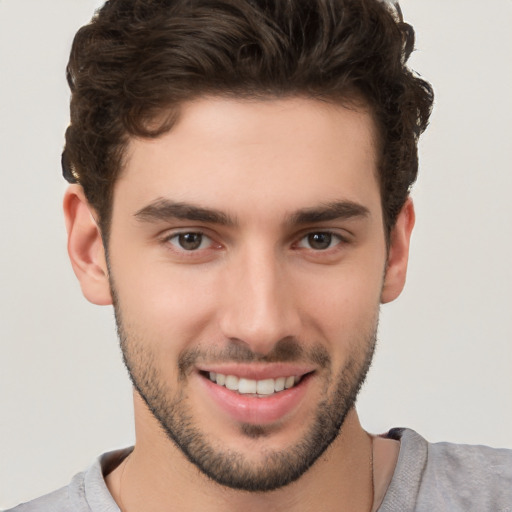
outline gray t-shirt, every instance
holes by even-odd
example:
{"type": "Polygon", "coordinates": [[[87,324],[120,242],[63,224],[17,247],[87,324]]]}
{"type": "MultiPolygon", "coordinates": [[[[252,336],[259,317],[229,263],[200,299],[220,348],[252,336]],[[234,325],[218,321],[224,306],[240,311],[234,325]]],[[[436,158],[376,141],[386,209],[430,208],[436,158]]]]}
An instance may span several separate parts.
{"type": "MultiPolygon", "coordinates": [[[[414,431],[407,429],[392,429],[386,436],[401,442],[399,457],[392,480],[378,512],[512,512],[512,450],[495,449],[484,446],[474,446],[445,443],[429,443],[414,431]]],[[[103,476],[117,466],[130,452],[130,448],[101,455],[85,472],[76,475],[68,486],[5,512],[119,512],[119,508],[107,489],[103,476]]]]}

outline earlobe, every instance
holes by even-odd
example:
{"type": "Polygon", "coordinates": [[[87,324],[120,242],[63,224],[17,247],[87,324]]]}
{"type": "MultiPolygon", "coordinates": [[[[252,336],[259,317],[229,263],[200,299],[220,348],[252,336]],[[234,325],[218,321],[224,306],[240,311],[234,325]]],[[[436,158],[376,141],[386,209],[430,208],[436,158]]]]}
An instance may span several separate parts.
{"type": "Polygon", "coordinates": [[[68,252],[74,272],[80,283],[83,294],[90,302],[100,305],[107,305],[112,303],[105,253],[100,231],[88,202],[80,185],[70,185],[66,191],[63,204],[68,238],[68,252]]]}
{"type": "Polygon", "coordinates": [[[390,244],[387,264],[385,277],[381,295],[381,303],[386,303],[395,300],[401,293],[405,285],[409,253],[410,240],[415,221],[415,216],[413,203],[410,197],[404,205],[397,218],[396,223],[390,235],[390,244]]]}

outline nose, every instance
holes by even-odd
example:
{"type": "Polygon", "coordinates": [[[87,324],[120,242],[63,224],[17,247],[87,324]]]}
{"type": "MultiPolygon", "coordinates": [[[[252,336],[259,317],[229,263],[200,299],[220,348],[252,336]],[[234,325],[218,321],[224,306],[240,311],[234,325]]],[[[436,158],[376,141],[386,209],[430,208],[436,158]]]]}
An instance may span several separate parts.
{"type": "Polygon", "coordinates": [[[300,316],[294,291],[293,283],[285,262],[276,257],[273,250],[262,251],[248,250],[236,258],[226,269],[223,306],[221,311],[220,326],[224,336],[230,339],[245,343],[253,352],[262,355],[269,354],[280,340],[292,337],[298,337],[300,326],[300,316]]]}

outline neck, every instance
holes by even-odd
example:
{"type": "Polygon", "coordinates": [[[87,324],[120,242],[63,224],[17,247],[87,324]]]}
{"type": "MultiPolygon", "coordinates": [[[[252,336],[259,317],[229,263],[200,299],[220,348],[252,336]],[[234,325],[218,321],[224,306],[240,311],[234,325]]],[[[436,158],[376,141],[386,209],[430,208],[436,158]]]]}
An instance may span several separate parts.
{"type": "Polygon", "coordinates": [[[347,416],[339,436],[309,470],[296,481],[282,488],[268,492],[251,492],[235,490],[217,484],[201,473],[163,433],[152,416],[136,422],[137,440],[133,453],[106,478],[108,488],[123,512],[142,510],[149,512],[160,512],[171,510],[186,512],[200,510],[207,512],[226,512],[238,510],[249,512],[265,510],[304,512],[317,511],[320,502],[325,512],[345,510],[367,512],[374,509],[374,488],[372,438],[361,428],[356,411],[352,410],[347,416]]]}

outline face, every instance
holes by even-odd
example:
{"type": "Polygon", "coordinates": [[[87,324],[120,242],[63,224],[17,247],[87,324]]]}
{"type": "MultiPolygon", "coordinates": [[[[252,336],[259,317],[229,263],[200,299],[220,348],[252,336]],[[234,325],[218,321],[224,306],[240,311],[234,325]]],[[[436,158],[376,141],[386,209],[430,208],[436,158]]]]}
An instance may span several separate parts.
{"type": "Polygon", "coordinates": [[[281,487],[303,474],[335,439],[365,377],[373,351],[386,262],[386,248],[376,171],[373,124],[369,113],[305,99],[254,101],[205,98],[184,105],[178,122],[169,133],[155,140],[134,140],[129,144],[125,168],[115,187],[109,251],[109,273],[124,358],[137,391],[169,437],[196,466],[219,483],[236,488],[261,491],[281,487]]]}

